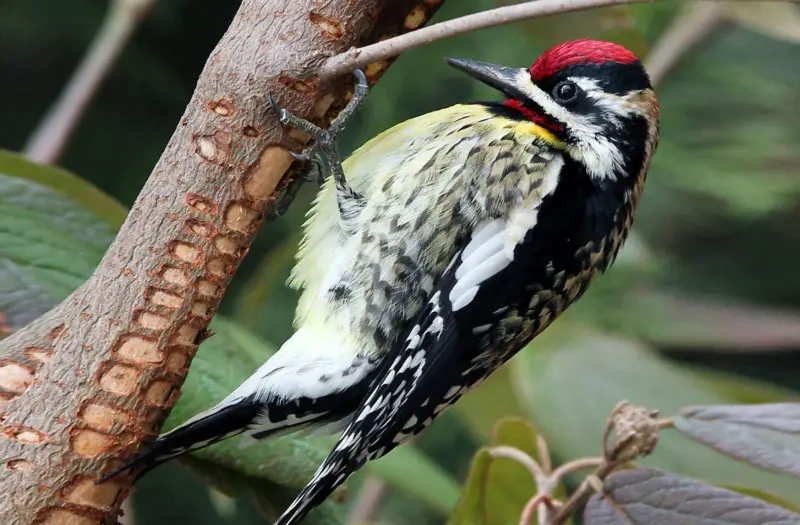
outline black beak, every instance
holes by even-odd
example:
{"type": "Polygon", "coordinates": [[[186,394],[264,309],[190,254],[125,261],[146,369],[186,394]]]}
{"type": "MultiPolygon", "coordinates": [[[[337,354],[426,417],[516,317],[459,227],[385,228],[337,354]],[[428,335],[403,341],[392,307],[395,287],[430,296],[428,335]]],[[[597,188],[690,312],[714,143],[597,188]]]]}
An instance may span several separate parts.
{"type": "Polygon", "coordinates": [[[521,73],[527,73],[524,69],[504,67],[478,61],[466,59],[446,58],[448,64],[468,74],[474,78],[504,93],[508,96],[520,100],[524,100],[529,97],[518,87],[519,78],[521,78],[521,73]]]}

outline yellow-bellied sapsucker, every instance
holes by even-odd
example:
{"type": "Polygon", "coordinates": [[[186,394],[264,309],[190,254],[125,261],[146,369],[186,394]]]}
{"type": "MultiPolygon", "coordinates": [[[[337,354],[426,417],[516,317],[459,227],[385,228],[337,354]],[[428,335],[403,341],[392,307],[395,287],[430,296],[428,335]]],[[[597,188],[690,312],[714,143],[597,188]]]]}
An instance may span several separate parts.
{"type": "Polygon", "coordinates": [[[333,176],[325,181],[311,211],[291,283],[302,291],[294,335],[263,366],[219,404],[159,438],[150,450],[128,465],[134,467],[154,464],[240,433],[257,439],[307,426],[345,429],[331,453],[277,524],[295,524],[365,462],[381,456],[425,428],[440,413],[495,370],[544,329],[584,292],[593,278],[611,264],[629,232],[658,136],[658,105],[646,70],[633,54],[616,43],[578,39],[546,51],[529,69],[501,67],[470,60],[450,59],[448,64],[501,91],[504,102],[457,105],[406,121],[373,138],[340,164],[334,138],[367,91],[362,73],[351,104],[326,132],[275,107],[283,123],[309,131],[316,141],[314,149],[328,160],[333,176]]]}

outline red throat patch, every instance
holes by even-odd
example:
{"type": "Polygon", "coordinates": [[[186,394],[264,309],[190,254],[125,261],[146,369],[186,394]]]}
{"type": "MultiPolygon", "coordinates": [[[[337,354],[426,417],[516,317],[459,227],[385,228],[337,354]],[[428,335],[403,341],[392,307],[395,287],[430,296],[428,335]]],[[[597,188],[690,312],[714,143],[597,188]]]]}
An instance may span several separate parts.
{"type": "Polygon", "coordinates": [[[529,71],[532,79],[536,81],[549,77],[568,66],[585,64],[589,65],[613,62],[624,64],[634,64],[638,59],[634,54],[623,46],[610,42],[585,39],[563,43],[550,49],[541,55],[531,67],[529,71]]]}
{"type": "Polygon", "coordinates": [[[525,106],[519,101],[515,99],[506,99],[503,103],[504,106],[510,107],[519,111],[527,118],[534,123],[554,132],[559,132],[564,130],[563,124],[554,121],[545,115],[539,113],[525,106]]]}

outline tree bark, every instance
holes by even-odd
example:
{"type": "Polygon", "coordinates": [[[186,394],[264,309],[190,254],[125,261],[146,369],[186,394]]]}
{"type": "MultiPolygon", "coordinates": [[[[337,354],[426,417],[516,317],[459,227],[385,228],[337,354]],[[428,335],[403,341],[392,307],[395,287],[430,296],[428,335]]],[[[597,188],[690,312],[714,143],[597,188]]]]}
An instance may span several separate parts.
{"type": "MultiPolygon", "coordinates": [[[[133,454],[142,440],[156,435],[178,397],[193,357],[220,300],[272,204],[287,185],[292,160],[287,149],[299,150],[305,138],[283,130],[266,104],[270,90],[284,108],[324,125],[344,106],[354,83],[350,75],[322,81],[317,72],[329,56],[422,26],[443,0],[244,0],[231,25],[207,61],[191,101],[117,237],[91,278],[65,301],[34,322],[0,342],[0,522],[4,524],[90,525],[114,522],[131,483],[124,475],[97,486],[93,480],[133,454]]],[[[365,68],[371,84],[375,82],[390,63],[386,61],[365,68]]]]}

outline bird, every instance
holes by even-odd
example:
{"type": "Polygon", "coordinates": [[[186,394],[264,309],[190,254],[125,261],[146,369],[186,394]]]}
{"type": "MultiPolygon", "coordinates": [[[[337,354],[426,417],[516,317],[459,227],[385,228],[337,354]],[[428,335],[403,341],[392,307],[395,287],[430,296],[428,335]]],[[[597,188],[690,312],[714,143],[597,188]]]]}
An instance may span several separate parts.
{"type": "Polygon", "coordinates": [[[613,42],[583,39],[558,44],[541,54],[530,67],[506,67],[469,59],[447,59],[447,64],[500,92],[500,101],[458,104],[407,120],[372,138],[342,162],[335,141],[367,94],[367,81],[359,70],[352,100],[327,129],[322,129],[271,103],[282,123],[310,133],[314,145],[296,159],[324,163],[327,173],[310,210],[290,283],[301,291],[293,335],[269,359],[222,402],[158,438],[149,449],[122,468],[143,469],[238,434],[257,440],[305,428],[341,433],[326,459],[274,525],[295,525],[324,500],[355,471],[421,432],[440,414],[515,355],[582,296],[596,276],[611,267],[630,230],[659,137],[659,105],[644,64],[630,51],[613,42]]]}

